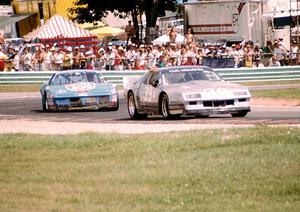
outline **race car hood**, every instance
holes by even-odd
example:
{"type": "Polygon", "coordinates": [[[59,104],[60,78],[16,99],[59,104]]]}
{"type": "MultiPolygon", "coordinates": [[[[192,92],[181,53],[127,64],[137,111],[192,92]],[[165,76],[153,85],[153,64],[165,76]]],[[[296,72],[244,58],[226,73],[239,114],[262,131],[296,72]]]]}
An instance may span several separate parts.
{"type": "Polygon", "coordinates": [[[186,92],[191,92],[200,91],[206,89],[217,89],[236,90],[248,90],[248,88],[239,84],[226,82],[222,81],[213,81],[199,80],[197,81],[191,81],[186,83],[182,83],[166,85],[167,90],[172,89],[179,91],[178,90],[186,92]]]}
{"type": "Polygon", "coordinates": [[[164,89],[169,95],[175,99],[181,96],[189,97],[193,99],[211,99],[238,98],[236,97],[245,98],[250,98],[251,95],[247,87],[238,84],[221,81],[191,81],[187,83],[181,83],[177,84],[167,85],[164,89]]]}
{"type": "Polygon", "coordinates": [[[114,90],[112,86],[108,84],[99,84],[88,82],[81,82],[77,83],[69,84],[65,85],[61,85],[51,86],[48,91],[55,95],[55,97],[63,97],[82,96],[90,96],[105,95],[109,95],[113,92],[111,91],[114,90]]]}

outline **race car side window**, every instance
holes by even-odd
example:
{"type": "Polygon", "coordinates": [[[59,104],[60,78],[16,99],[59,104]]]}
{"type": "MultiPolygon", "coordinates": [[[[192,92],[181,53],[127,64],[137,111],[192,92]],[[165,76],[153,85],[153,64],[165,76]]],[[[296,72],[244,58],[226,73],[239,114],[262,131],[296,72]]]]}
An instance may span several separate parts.
{"type": "Polygon", "coordinates": [[[148,84],[149,78],[151,73],[149,72],[145,73],[145,74],[142,79],[142,84],[148,84]]]}
{"type": "Polygon", "coordinates": [[[156,72],[152,73],[152,74],[150,78],[149,83],[150,84],[155,87],[157,86],[159,78],[159,72],[156,72]]]}

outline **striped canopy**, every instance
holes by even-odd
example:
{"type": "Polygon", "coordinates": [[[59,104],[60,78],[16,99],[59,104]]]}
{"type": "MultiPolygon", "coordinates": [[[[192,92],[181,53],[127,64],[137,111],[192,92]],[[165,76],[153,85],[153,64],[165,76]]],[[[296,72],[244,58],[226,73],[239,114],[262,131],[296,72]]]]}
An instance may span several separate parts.
{"type": "Polygon", "coordinates": [[[25,36],[24,37],[26,40],[43,39],[67,38],[74,38],[91,37],[96,36],[89,31],[81,28],[72,22],[59,15],[54,15],[56,16],[51,17],[47,22],[36,29],[25,36]]]}

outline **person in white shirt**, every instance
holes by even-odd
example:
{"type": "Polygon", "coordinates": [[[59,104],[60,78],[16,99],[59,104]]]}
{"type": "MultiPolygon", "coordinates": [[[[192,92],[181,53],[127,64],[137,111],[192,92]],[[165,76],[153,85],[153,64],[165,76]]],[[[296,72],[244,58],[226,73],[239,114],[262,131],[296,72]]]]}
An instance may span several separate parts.
{"type": "Polygon", "coordinates": [[[291,63],[292,65],[296,65],[298,64],[299,52],[299,46],[298,48],[297,43],[294,39],[292,42],[292,45],[290,51],[290,55],[291,63]]]}
{"type": "Polygon", "coordinates": [[[13,61],[12,64],[13,62],[13,67],[15,71],[19,71],[20,69],[20,61],[19,52],[19,48],[17,48],[19,47],[15,48],[15,56],[13,57],[13,61]]]}
{"type": "Polygon", "coordinates": [[[270,60],[269,67],[280,67],[281,65],[279,61],[277,59],[276,55],[274,54],[270,60]]]}
{"type": "Polygon", "coordinates": [[[73,58],[72,49],[71,47],[67,47],[66,53],[64,54],[63,61],[63,69],[66,70],[72,69],[71,68],[73,64],[73,58]]]}
{"type": "Polygon", "coordinates": [[[112,48],[110,45],[108,48],[108,51],[105,53],[103,59],[104,57],[104,61],[105,69],[108,70],[113,70],[115,58],[115,54],[113,53],[112,48]]]}
{"type": "Polygon", "coordinates": [[[61,51],[60,49],[57,49],[56,53],[54,55],[54,61],[55,67],[55,71],[61,71],[63,67],[63,61],[64,55],[61,51]]]}
{"type": "Polygon", "coordinates": [[[25,48],[24,53],[22,57],[23,64],[24,66],[24,71],[31,71],[32,69],[32,55],[29,50],[29,48],[25,48]]]}
{"type": "Polygon", "coordinates": [[[45,50],[43,55],[44,59],[43,57],[44,69],[46,71],[51,71],[51,61],[50,57],[51,55],[51,51],[49,49],[49,45],[46,45],[45,50]]]}
{"type": "Polygon", "coordinates": [[[135,44],[132,44],[129,50],[125,53],[125,57],[126,57],[128,61],[126,62],[128,63],[127,65],[128,67],[126,68],[130,69],[132,69],[130,68],[134,66],[134,59],[137,53],[136,50],[135,44]]]}
{"type": "Polygon", "coordinates": [[[276,56],[276,60],[280,62],[281,66],[283,66],[285,62],[285,57],[287,53],[287,52],[281,44],[277,41],[275,41],[274,44],[274,48],[273,52],[276,56]]]}

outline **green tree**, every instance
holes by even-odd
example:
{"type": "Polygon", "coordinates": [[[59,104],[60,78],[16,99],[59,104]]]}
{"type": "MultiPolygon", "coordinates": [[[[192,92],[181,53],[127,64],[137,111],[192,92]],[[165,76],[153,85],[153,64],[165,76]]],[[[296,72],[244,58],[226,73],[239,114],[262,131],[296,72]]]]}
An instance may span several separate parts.
{"type": "MultiPolygon", "coordinates": [[[[165,15],[166,10],[176,11],[178,9],[178,5],[177,0],[115,0],[76,0],[74,3],[74,7],[70,8],[69,11],[74,18],[73,19],[79,23],[90,22],[98,21],[99,20],[107,15],[109,10],[121,18],[125,16],[131,15],[135,28],[138,29],[138,24],[141,19],[141,15],[145,12],[146,20],[146,27],[155,27],[156,23],[158,17],[165,15]]],[[[139,29],[136,32],[136,37],[139,37],[139,29]]]]}

